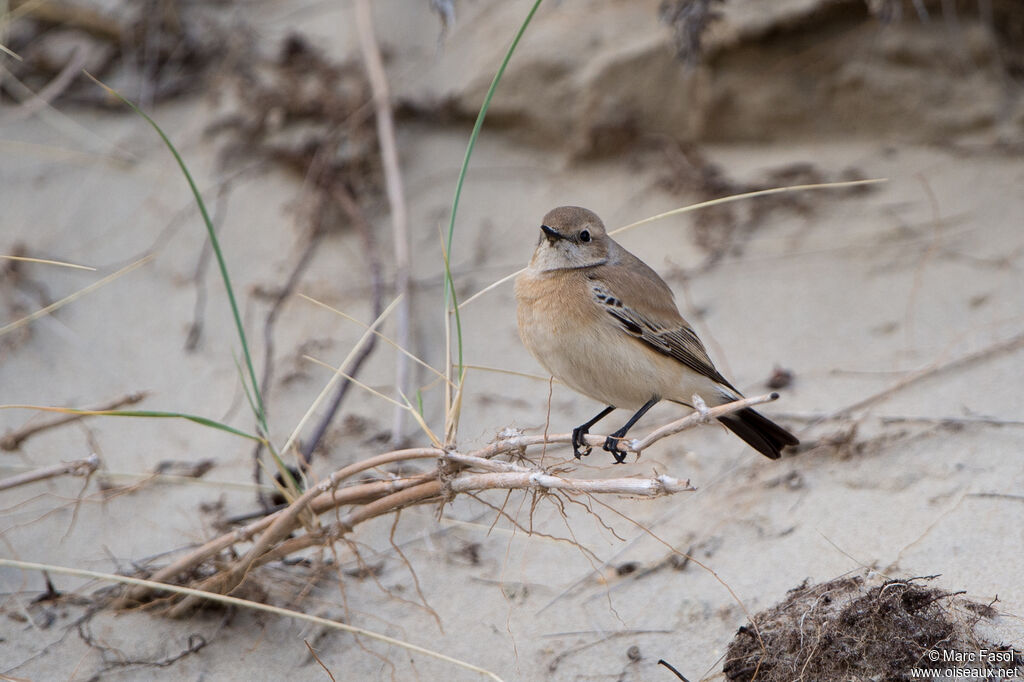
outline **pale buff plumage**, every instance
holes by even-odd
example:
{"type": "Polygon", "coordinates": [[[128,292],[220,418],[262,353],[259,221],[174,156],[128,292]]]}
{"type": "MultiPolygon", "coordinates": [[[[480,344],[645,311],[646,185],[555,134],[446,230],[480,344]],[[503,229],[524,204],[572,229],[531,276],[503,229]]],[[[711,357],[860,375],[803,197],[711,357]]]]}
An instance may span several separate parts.
{"type": "MultiPolygon", "coordinates": [[[[559,207],[545,215],[538,244],[528,269],[517,277],[515,287],[519,331],[526,348],[554,376],[578,392],[610,406],[639,410],[626,426],[607,440],[604,447],[623,461],[616,442],[649,407],[662,398],[690,406],[696,394],[710,407],[740,398],[740,393],[716,370],[702,343],[679,313],[670,289],[657,273],[607,235],[603,224],[593,212],[577,207],[559,207]]],[[[766,456],[777,457],[782,446],[798,443],[792,435],[749,408],[723,419],[723,423],[766,456]]],[[[579,457],[582,436],[607,410],[574,431],[574,450],[579,457]]]]}

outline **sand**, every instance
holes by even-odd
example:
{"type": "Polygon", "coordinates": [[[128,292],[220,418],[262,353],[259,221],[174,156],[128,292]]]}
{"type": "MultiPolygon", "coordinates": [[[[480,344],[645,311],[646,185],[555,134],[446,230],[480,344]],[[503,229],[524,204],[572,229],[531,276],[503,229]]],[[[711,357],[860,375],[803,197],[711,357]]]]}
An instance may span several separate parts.
{"type": "MultiPolygon", "coordinates": [[[[698,491],[651,500],[611,498],[565,508],[513,494],[504,509],[521,527],[471,497],[402,512],[390,543],[393,515],[361,525],[350,535],[377,576],[359,576],[349,546],[336,546],[347,572],[273,563],[261,571],[249,596],[386,634],[492,670],[504,679],[672,679],[656,662],[663,657],[692,680],[720,676],[723,656],[736,629],[806,579],[824,581],[849,573],[896,577],[939,574],[935,585],[996,607],[992,638],[1020,647],[1024,634],[1019,556],[1024,555],[1024,399],[1022,393],[1024,163],[1018,81],[1003,79],[983,26],[963,16],[971,58],[951,66],[934,56],[945,29],[910,17],[886,27],[854,10],[814,22],[813,3],[786,3],[770,31],[735,4],[696,74],[687,74],[672,58],[670,31],[656,20],[656,3],[541,7],[475,150],[458,217],[452,267],[463,298],[527,263],[541,215],[558,204],[587,205],[615,227],[706,198],[701,188],[680,178],[679,152],[693,143],[737,185],[769,182],[772,170],[806,163],[825,178],[888,178],[868,191],[815,190],[781,206],[739,205],[718,224],[683,215],[628,232],[620,241],[663,274],[724,374],[749,395],[760,393],[777,365],[795,376],[766,414],[793,428],[808,447],[797,455],[769,462],[720,427],[707,426],[673,437],[617,467],[604,452],[568,466],[578,478],[666,474],[689,479],[698,491]],[[680,80],[678,112],[658,103],[669,77],[680,80]],[[733,229],[714,260],[698,236],[733,229]],[[844,64],[835,71],[821,66],[823,53],[844,64]],[[672,562],[673,548],[697,560],[672,562]]],[[[203,336],[194,352],[184,348],[198,292],[194,272],[206,237],[180,172],[152,130],[135,115],[67,105],[19,120],[8,102],[4,114],[0,250],[94,266],[96,273],[28,263],[3,287],[4,324],[42,306],[36,283],[55,301],[148,254],[144,265],[0,340],[0,403],[86,407],[145,390],[140,409],[185,411],[253,430],[236,369],[237,339],[215,267],[204,268],[203,336]]],[[[249,442],[186,421],[96,418],[39,433],[0,457],[0,477],[98,453],[103,469],[87,483],[66,477],[1,493],[3,557],[127,574],[216,534],[215,519],[256,509],[249,442]],[[200,482],[154,481],[105,496],[98,485],[138,482],[163,461],[214,462],[200,482]]],[[[86,597],[104,584],[53,574],[61,600],[34,601],[47,588],[40,573],[1,568],[0,674],[21,679],[327,679],[305,641],[337,679],[479,679],[479,675],[429,657],[263,613],[210,611],[173,621],[145,611],[91,613],[86,597]]],[[[458,21],[438,45],[438,21],[426,5],[384,2],[375,9],[396,97],[438,114],[399,117],[399,145],[411,216],[414,353],[438,367],[444,354],[439,226],[445,226],[473,112],[526,5],[488,2],[458,7],[458,21]]],[[[218,217],[221,242],[259,364],[268,292],[280,287],[298,255],[309,199],[300,179],[276,169],[239,174],[203,131],[231,105],[224,80],[212,79],[209,90],[150,109],[180,150],[218,217]]],[[[359,327],[292,295],[275,327],[276,379],[267,396],[273,439],[283,443],[330,376],[303,353],[337,364],[363,333],[359,327]]],[[[466,450],[487,443],[504,427],[565,433],[601,407],[556,384],[549,403],[547,381],[471,369],[457,443],[466,450]]],[[[368,322],[373,315],[359,234],[343,227],[325,236],[297,290],[368,322]]],[[[358,56],[348,5],[260,4],[244,17],[267,54],[292,29],[335,60],[358,56]]],[[[536,374],[543,371],[518,342],[510,284],[464,309],[466,363],[536,374]]],[[[366,392],[351,393],[312,474],[318,477],[385,448],[393,407],[366,392]]],[[[360,380],[385,393],[393,392],[395,351],[381,345],[361,372],[360,380]]],[[[378,194],[364,203],[384,254],[391,254],[387,202],[378,194]]],[[[0,435],[45,418],[30,410],[2,410],[0,435]]],[[[659,406],[636,427],[638,436],[681,415],[677,407],[659,406]]],[[[436,386],[424,394],[426,419],[437,428],[443,405],[436,386]]],[[[551,463],[571,456],[560,446],[544,455],[551,463]]],[[[407,419],[408,442],[427,442],[407,419]]],[[[481,499],[500,507],[506,496],[492,492],[481,499]]],[[[416,369],[417,386],[433,378],[416,369]]]]}

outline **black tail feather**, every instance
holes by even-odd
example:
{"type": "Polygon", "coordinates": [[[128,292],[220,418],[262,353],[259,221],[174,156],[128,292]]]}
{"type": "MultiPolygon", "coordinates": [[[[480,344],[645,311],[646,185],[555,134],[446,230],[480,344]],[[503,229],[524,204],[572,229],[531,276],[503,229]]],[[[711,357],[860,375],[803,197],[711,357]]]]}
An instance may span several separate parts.
{"type": "Polygon", "coordinates": [[[734,413],[721,417],[719,421],[748,444],[766,456],[772,459],[779,459],[782,447],[800,444],[799,440],[786,430],[751,408],[746,408],[734,413]]]}

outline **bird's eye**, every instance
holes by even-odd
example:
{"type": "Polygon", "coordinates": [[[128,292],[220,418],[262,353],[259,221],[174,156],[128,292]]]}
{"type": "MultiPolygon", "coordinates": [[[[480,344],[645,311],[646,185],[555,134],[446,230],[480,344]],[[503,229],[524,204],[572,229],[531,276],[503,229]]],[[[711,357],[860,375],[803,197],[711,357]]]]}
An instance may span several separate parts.
{"type": "Polygon", "coordinates": [[[584,230],[579,234],[580,241],[585,243],[591,241],[591,236],[589,230],[584,230]]]}

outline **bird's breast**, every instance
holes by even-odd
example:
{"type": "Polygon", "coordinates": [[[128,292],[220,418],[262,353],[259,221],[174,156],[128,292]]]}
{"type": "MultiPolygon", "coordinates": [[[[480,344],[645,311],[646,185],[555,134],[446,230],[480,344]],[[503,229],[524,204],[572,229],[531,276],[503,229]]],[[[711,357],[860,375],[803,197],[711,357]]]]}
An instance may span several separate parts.
{"type": "Polygon", "coordinates": [[[526,348],[553,376],[574,390],[603,403],[629,409],[638,408],[654,395],[667,396],[664,389],[678,381],[678,364],[652,351],[617,327],[611,317],[599,308],[591,296],[590,285],[583,273],[578,271],[535,274],[528,271],[517,278],[515,287],[519,333],[526,348]]]}
{"type": "Polygon", "coordinates": [[[573,346],[577,346],[587,335],[587,331],[597,323],[593,302],[589,300],[584,278],[573,271],[537,273],[528,270],[516,279],[515,292],[517,303],[517,317],[519,332],[524,344],[534,357],[558,378],[562,378],[555,368],[563,356],[571,356],[573,346]]]}

